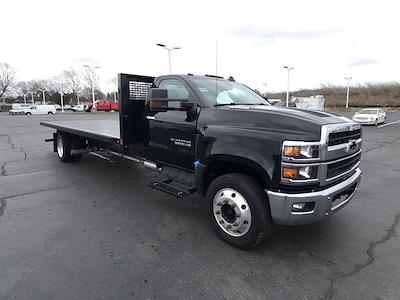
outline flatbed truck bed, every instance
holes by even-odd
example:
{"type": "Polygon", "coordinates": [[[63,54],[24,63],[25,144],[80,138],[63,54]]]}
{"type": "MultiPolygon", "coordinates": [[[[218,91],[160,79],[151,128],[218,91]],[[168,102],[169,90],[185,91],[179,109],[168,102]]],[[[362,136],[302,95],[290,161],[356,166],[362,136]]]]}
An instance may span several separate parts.
{"type": "Polygon", "coordinates": [[[114,120],[72,120],[62,121],[40,122],[41,125],[55,129],[60,132],[64,132],[83,137],[111,144],[118,143],[120,139],[120,127],[119,120],[118,119],[114,120]]]}

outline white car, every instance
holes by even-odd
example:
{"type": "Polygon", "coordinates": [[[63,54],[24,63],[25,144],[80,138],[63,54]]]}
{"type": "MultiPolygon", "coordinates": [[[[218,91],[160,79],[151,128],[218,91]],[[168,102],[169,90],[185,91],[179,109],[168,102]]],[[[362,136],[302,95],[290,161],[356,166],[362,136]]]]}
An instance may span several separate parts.
{"type": "Polygon", "coordinates": [[[355,113],[355,114],[352,118],[352,120],[361,124],[364,124],[377,125],[380,123],[384,123],[386,118],[386,114],[382,109],[376,108],[367,108],[359,111],[355,113]]]}
{"type": "Polygon", "coordinates": [[[56,110],[54,106],[55,105],[32,105],[32,106],[25,108],[14,110],[10,110],[10,114],[26,115],[41,114],[56,114],[56,110]]]}
{"type": "Polygon", "coordinates": [[[73,111],[76,112],[88,112],[92,109],[87,105],[81,104],[80,105],[76,105],[70,109],[73,111]]]}

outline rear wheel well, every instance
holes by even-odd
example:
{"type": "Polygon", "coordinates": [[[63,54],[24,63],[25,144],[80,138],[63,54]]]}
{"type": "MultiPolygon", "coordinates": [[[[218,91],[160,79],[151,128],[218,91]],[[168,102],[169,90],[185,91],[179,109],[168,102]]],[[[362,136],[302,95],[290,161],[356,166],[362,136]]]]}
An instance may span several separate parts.
{"type": "Polygon", "coordinates": [[[237,173],[244,174],[248,176],[254,180],[264,189],[269,187],[270,183],[269,177],[266,173],[262,171],[261,167],[257,167],[246,163],[234,161],[220,160],[211,162],[207,165],[203,179],[202,189],[201,194],[205,195],[209,186],[213,180],[225,174],[232,173],[237,173]]]}

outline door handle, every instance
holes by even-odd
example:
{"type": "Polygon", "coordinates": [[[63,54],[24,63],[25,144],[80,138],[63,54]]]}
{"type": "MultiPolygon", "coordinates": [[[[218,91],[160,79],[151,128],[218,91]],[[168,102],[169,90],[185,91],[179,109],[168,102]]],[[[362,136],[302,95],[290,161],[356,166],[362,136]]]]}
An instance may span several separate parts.
{"type": "Polygon", "coordinates": [[[155,116],[146,116],[146,119],[149,120],[155,120],[155,116]]]}

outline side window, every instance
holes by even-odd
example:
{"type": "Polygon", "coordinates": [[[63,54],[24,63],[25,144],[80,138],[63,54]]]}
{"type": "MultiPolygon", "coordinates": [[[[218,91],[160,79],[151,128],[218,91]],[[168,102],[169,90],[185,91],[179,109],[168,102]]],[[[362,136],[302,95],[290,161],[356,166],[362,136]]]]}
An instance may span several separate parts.
{"type": "Polygon", "coordinates": [[[160,88],[169,90],[168,91],[168,98],[175,99],[188,99],[189,93],[189,92],[183,84],[179,81],[175,79],[165,79],[160,82],[159,87],[160,88]]]}

